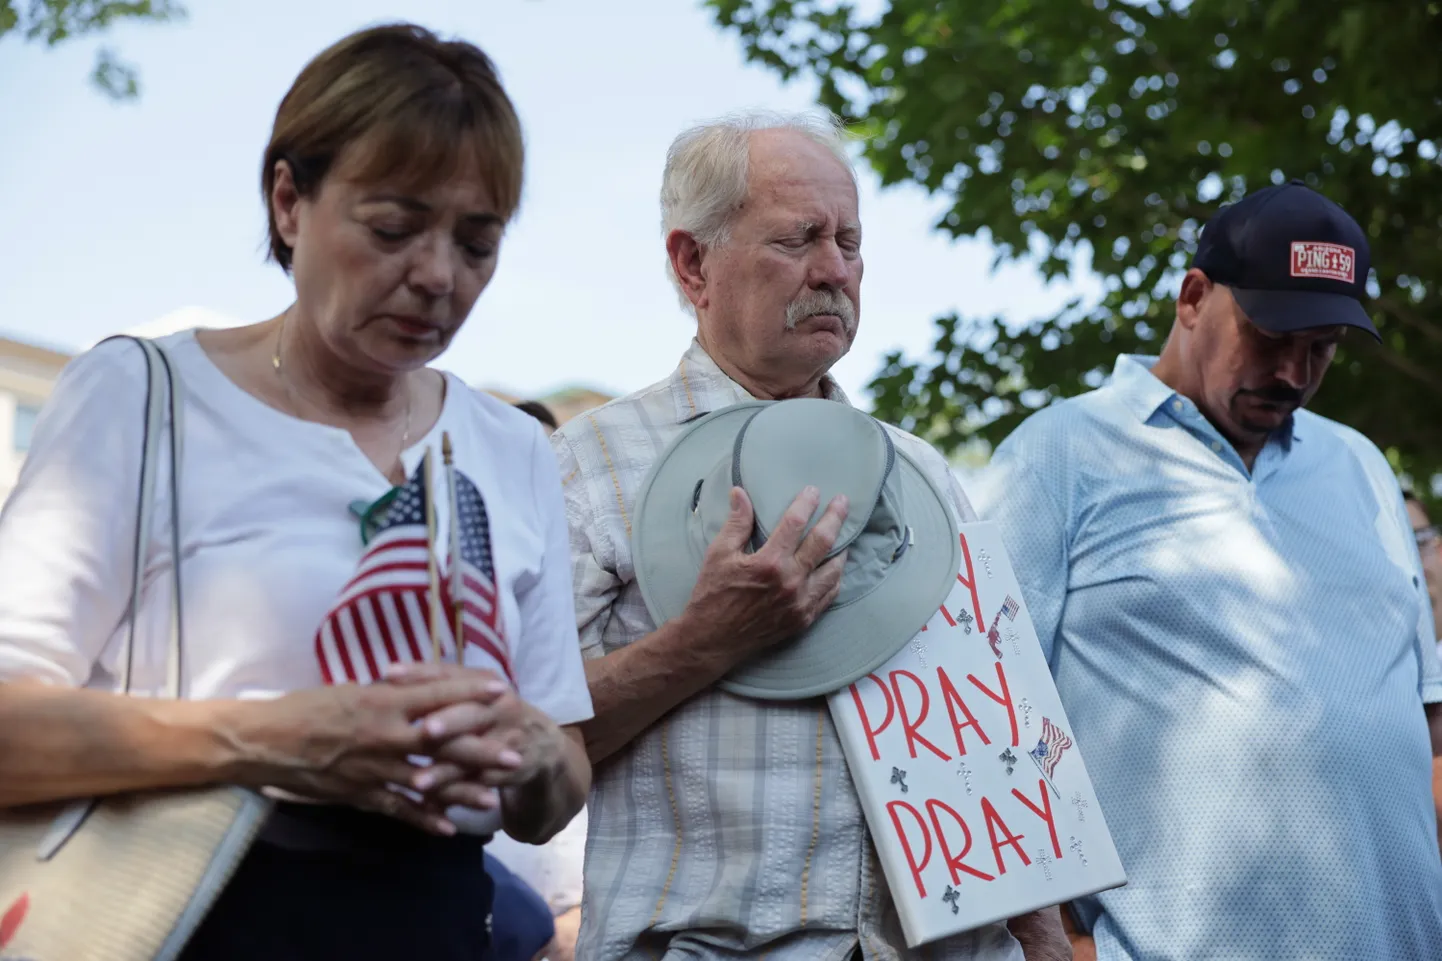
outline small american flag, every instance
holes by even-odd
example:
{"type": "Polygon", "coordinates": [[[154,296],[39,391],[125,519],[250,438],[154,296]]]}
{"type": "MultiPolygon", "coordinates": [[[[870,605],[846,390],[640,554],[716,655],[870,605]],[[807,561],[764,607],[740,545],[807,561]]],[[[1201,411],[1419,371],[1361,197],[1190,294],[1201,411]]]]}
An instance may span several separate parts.
{"type": "Polygon", "coordinates": [[[1009,595],[1007,595],[1005,601],[1000,610],[1000,613],[1004,614],[1010,622],[1014,620],[1019,611],[1019,605],[1017,601],[1009,595]]]}
{"type": "MultiPolygon", "coordinates": [[[[323,680],[328,684],[373,682],[381,679],[390,665],[428,660],[433,647],[430,620],[431,604],[426,514],[428,492],[423,463],[396,495],[377,527],[352,577],[322,621],[314,642],[323,680]]],[[[468,480],[471,523],[461,513],[462,620],[466,640],[486,638],[481,646],[508,678],[510,673],[498,623],[488,527],[479,494],[468,480]],[[469,567],[465,546],[470,543],[469,567]]],[[[442,660],[455,660],[454,605],[443,587],[442,616],[434,626],[442,660]]]]}
{"type": "MultiPolygon", "coordinates": [[[[453,555],[450,576],[450,602],[460,604],[460,623],[464,644],[477,647],[492,664],[481,665],[495,670],[514,684],[508,651],[500,618],[488,517],[483,498],[473,483],[461,472],[453,471],[455,515],[452,519],[453,531],[453,555]]],[[[447,615],[455,622],[455,607],[450,607],[447,615]]]]}
{"type": "Polygon", "coordinates": [[[1034,749],[1029,752],[1049,780],[1053,776],[1055,769],[1064,751],[1074,744],[1068,735],[1048,718],[1044,717],[1042,736],[1034,749]]]}

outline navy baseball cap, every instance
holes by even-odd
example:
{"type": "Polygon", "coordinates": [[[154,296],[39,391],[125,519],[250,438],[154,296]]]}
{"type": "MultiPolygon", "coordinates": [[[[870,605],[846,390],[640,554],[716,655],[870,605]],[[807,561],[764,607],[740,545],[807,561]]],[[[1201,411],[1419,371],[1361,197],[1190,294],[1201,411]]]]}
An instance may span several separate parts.
{"type": "Polygon", "coordinates": [[[1339,325],[1358,327],[1381,340],[1364,305],[1371,253],[1363,230],[1340,206],[1295,179],[1289,183],[1256,191],[1217,212],[1204,226],[1192,264],[1214,282],[1230,287],[1235,299],[1252,323],[1269,332],[1286,333],[1339,325]]]}

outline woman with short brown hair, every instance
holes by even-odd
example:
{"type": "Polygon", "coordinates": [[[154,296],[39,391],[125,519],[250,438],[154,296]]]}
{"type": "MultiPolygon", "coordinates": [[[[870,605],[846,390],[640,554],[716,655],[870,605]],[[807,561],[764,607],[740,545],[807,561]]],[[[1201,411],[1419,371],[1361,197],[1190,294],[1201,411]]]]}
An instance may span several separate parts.
{"type": "MultiPolygon", "coordinates": [[[[281,797],[272,819],[187,949],[188,959],[479,959],[487,956],[490,894],[482,848],[494,830],[539,843],[564,826],[582,805],[591,775],[576,726],[592,714],[575,634],[566,525],[556,467],[541,431],[528,416],[428,366],[449,344],[494,273],[504,229],[520,202],[524,150],[520,124],[488,58],[476,47],[403,24],[356,32],[312,60],[281,103],[262,171],[272,257],[294,277],[296,301],[274,319],[235,329],[186,331],[160,340],[185,398],[179,534],[186,644],[181,701],[116,695],[143,433],[144,359],[132,343],[106,342],[68,366],[37,425],[28,460],[0,524],[0,807],[144,789],[238,782],[281,797]],[[433,526],[435,551],[403,539],[423,514],[433,526]],[[450,564],[444,581],[424,577],[432,555],[450,564]]],[[[159,529],[146,556],[132,692],[159,691],[168,608],[169,530],[159,529]]]]}

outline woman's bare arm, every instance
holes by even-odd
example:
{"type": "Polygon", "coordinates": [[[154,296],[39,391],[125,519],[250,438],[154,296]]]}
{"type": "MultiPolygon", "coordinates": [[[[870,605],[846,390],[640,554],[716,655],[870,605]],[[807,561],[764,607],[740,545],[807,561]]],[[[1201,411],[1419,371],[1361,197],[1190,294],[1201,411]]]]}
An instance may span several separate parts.
{"type": "MultiPolygon", "coordinates": [[[[446,834],[456,830],[439,812],[392,789],[395,784],[421,791],[441,790],[460,782],[465,771],[447,763],[418,768],[409,758],[424,753],[428,740],[417,720],[457,704],[486,705],[496,698],[490,678],[482,672],[466,672],[411,685],[343,685],[306,689],[269,700],[176,700],[141,698],[27,681],[0,684],[0,807],[148,789],[233,783],[255,787],[270,786],[399,818],[425,830],[446,834]]],[[[562,802],[570,803],[589,771],[580,748],[572,745],[582,770],[570,772],[562,802]]],[[[452,733],[463,739],[471,732],[462,726],[452,733]]]]}
{"type": "Polygon", "coordinates": [[[39,802],[165,787],[181,787],[223,782],[234,777],[240,752],[220,732],[232,728],[238,702],[173,700],[117,696],[107,692],[56,686],[32,681],[0,683],[0,808],[39,802]]]}

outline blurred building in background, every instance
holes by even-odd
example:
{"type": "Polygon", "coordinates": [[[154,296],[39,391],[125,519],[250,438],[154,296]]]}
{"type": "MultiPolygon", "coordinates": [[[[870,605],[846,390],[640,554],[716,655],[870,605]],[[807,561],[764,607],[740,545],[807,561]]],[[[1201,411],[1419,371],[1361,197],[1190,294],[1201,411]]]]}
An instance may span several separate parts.
{"type": "Polygon", "coordinates": [[[36,418],[56,379],[72,355],[51,348],[7,337],[0,336],[0,500],[7,496],[14,484],[28,448],[36,418]]]}

